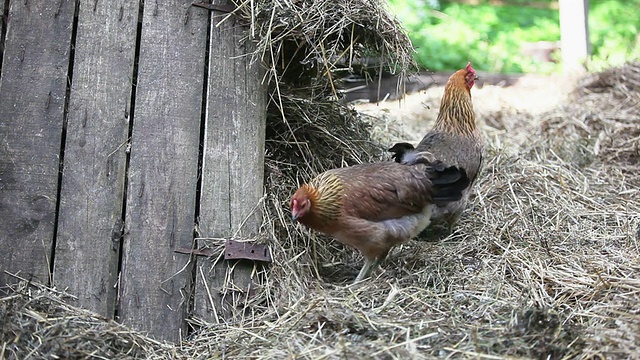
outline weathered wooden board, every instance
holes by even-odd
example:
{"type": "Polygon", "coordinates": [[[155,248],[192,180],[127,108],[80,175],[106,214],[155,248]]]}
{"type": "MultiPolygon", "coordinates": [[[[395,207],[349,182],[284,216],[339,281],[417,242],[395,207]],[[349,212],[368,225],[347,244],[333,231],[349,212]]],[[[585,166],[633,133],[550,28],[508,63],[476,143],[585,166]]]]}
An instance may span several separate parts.
{"type": "MultiPolygon", "coordinates": [[[[248,238],[257,235],[262,220],[260,202],[263,196],[264,150],[266,109],[266,91],[262,83],[262,66],[258,63],[250,64],[250,56],[243,56],[253,51],[253,44],[247,39],[249,28],[240,24],[233,16],[218,25],[225,13],[212,12],[213,17],[211,26],[208,88],[201,197],[199,222],[200,236],[217,238],[230,237],[248,238]]],[[[194,307],[197,316],[211,322],[230,314],[221,299],[226,279],[234,281],[234,286],[246,290],[251,281],[249,277],[253,269],[253,262],[243,262],[239,264],[222,262],[212,268],[211,260],[198,258],[194,307]],[[235,266],[231,276],[225,276],[231,269],[230,265],[235,266]]]]}
{"type": "Polygon", "coordinates": [[[75,6],[72,0],[55,1],[11,1],[10,5],[0,87],[0,286],[15,280],[6,276],[4,272],[20,273],[24,277],[48,283],[53,238],[58,186],[59,162],[71,39],[75,6]]]}
{"type": "Polygon", "coordinates": [[[147,332],[155,338],[173,341],[178,340],[187,308],[190,289],[191,270],[187,264],[190,257],[173,252],[179,247],[192,247],[198,172],[198,161],[208,16],[207,12],[191,6],[191,0],[165,2],[145,2],[144,9],[132,138],[126,206],[119,315],[125,324],[147,332]]]}
{"type": "MultiPolygon", "coordinates": [[[[6,23],[5,14],[5,2],[1,1],[0,2],[0,34],[4,34],[6,29],[5,30],[6,23]]],[[[0,74],[1,76],[2,61],[4,50],[4,43],[2,38],[0,38],[0,74]]]]}
{"type": "Polygon", "coordinates": [[[116,1],[80,2],[75,49],[75,58],[67,121],[67,131],[59,213],[58,234],[55,251],[54,282],[58,288],[65,289],[78,298],[76,305],[96,312],[106,317],[112,317],[115,310],[120,242],[123,225],[122,218],[132,83],[138,20],[138,1],[118,0],[116,1]]]}

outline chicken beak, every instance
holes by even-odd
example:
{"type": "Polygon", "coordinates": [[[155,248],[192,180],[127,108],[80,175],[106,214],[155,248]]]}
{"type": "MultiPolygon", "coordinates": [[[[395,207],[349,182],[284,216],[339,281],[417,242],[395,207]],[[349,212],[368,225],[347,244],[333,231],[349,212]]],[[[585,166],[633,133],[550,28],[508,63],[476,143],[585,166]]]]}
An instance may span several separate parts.
{"type": "Polygon", "coordinates": [[[297,221],[298,217],[299,217],[298,213],[294,212],[292,212],[292,221],[295,221],[293,222],[297,221]]]}

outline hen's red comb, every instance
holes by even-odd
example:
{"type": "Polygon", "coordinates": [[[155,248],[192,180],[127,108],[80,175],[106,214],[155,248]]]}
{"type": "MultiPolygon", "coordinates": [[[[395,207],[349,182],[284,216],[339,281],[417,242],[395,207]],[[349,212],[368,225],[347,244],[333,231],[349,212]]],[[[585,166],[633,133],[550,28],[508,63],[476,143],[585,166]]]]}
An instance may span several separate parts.
{"type": "Polygon", "coordinates": [[[475,72],[476,71],[472,68],[471,63],[472,62],[468,62],[467,67],[466,65],[466,69],[467,71],[471,71],[475,72]]]}

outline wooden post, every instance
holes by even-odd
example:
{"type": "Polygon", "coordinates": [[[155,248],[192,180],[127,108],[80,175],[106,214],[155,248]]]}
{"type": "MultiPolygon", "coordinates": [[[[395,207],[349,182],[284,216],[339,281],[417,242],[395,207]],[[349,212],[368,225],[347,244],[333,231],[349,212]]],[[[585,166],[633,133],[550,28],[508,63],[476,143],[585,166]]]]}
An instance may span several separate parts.
{"type": "Polygon", "coordinates": [[[70,45],[76,1],[70,0],[57,1],[12,1],[10,4],[0,86],[0,286],[16,280],[6,276],[4,272],[19,273],[23,277],[47,284],[49,280],[49,269],[54,232],[60,160],[60,152],[69,62],[70,45]]]}
{"type": "Polygon", "coordinates": [[[134,112],[126,206],[124,243],[122,261],[119,315],[125,324],[149,333],[154,338],[177,342],[186,326],[184,321],[191,289],[191,271],[188,257],[174,252],[178,248],[191,248],[193,240],[203,97],[203,86],[208,16],[207,12],[191,6],[192,0],[179,0],[164,2],[144,2],[144,8],[134,112]]]}
{"type": "Polygon", "coordinates": [[[561,49],[563,66],[565,71],[570,72],[576,71],[580,72],[585,70],[584,64],[590,51],[588,28],[588,0],[559,0],[560,25],[561,33],[561,49]]]}
{"type": "MultiPolygon", "coordinates": [[[[247,26],[243,26],[233,16],[218,24],[227,14],[213,11],[210,33],[210,54],[206,124],[199,223],[200,236],[207,238],[227,238],[232,236],[245,239],[255,237],[262,222],[260,202],[263,196],[264,150],[266,112],[266,90],[262,83],[263,73],[261,63],[250,63],[250,54],[254,49],[247,26]]],[[[248,291],[254,265],[252,261],[228,263],[222,262],[213,267],[210,259],[199,257],[194,304],[196,316],[211,322],[220,321],[233,314],[222,299],[225,286],[248,291]]],[[[222,1],[226,6],[232,6],[231,1],[222,1]]]]}
{"type": "Polygon", "coordinates": [[[54,270],[54,283],[58,288],[65,289],[78,298],[76,305],[110,318],[114,315],[116,297],[120,243],[123,228],[122,217],[131,98],[139,1],[117,1],[80,2],[73,77],[70,95],[65,153],[54,270]]]}

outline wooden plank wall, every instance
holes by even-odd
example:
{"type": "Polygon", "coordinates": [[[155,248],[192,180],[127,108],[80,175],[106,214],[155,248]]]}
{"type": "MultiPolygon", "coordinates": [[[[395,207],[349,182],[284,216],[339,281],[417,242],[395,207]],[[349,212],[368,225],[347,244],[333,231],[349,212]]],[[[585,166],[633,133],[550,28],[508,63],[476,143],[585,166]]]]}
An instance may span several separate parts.
{"type": "MultiPolygon", "coordinates": [[[[253,50],[251,42],[245,41],[247,28],[242,26],[232,17],[220,22],[228,14],[215,11],[210,32],[210,50],[206,132],[202,179],[203,183],[198,226],[202,238],[222,238],[235,237],[243,239],[255,237],[262,222],[260,203],[263,193],[263,175],[256,176],[264,173],[264,145],[265,129],[266,93],[259,81],[236,81],[236,79],[262,79],[262,68],[260,63],[250,64],[250,58],[241,56],[253,50]]],[[[210,322],[220,321],[225,315],[233,315],[230,303],[222,299],[226,288],[247,290],[251,283],[249,276],[253,271],[253,262],[239,264],[222,262],[214,266],[211,259],[199,258],[196,276],[196,296],[194,300],[195,314],[210,322]]],[[[199,246],[207,246],[206,241],[202,241],[199,246]]]]}
{"type": "Polygon", "coordinates": [[[55,265],[55,285],[78,296],[77,306],[90,309],[106,317],[112,317],[115,311],[120,245],[123,223],[123,203],[131,105],[131,98],[138,18],[138,1],[117,0],[113,1],[81,2],[79,9],[72,84],[70,94],[64,162],[64,175],[62,180],[55,265]]]}
{"type": "Polygon", "coordinates": [[[6,276],[5,270],[47,284],[49,280],[51,253],[54,238],[61,146],[70,51],[71,32],[74,16],[74,0],[57,1],[11,1],[4,49],[0,91],[0,246],[3,254],[0,264],[0,284],[15,282],[13,278],[6,276]]]}
{"type": "Polygon", "coordinates": [[[179,335],[174,324],[180,325],[186,314],[190,291],[191,270],[188,264],[189,257],[173,252],[177,248],[192,248],[193,241],[198,173],[198,162],[202,113],[204,71],[208,18],[208,12],[191,6],[191,0],[145,3],[143,17],[129,175],[126,204],[126,214],[121,283],[120,317],[124,323],[138,329],[155,329],[156,336],[165,339],[179,340],[179,335]]]}
{"type": "MultiPolygon", "coordinates": [[[[251,43],[245,42],[247,28],[231,19],[217,28],[208,10],[191,6],[192,0],[164,2],[62,0],[57,2],[11,1],[0,86],[0,287],[17,280],[4,271],[53,285],[78,297],[75,304],[121,322],[161,340],[177,341],[184,337],[185,319],[194,313],[212,319],[206,307],[190,308],[193,302],[203,304],[203,285],[222,288],[225,279],[211,279],[211,261],[203,257],[197,261],[207,275],[194,285],[194,259],[174,250],[195,247],[196,215],[204,236],[255,236],[261,223],[259,206],[263,191],[265,96],[259,64],[249,64],[247,57],[233,58],[251,51],[251,43]]],[[[233,276],[251,282],[250,274],[237,267],[233,276]]],[[[228,275],[225,267],[219,276],[228,275]]]]}
{"type": "Polygon", "coordinates": [[[5,15],[5,2],[1,1],[0,2],[0,80],[1,78],[1,74],[2,62],[4,50],[4,36],[6,33],[6,28],[7,18],[5,15]]]}

